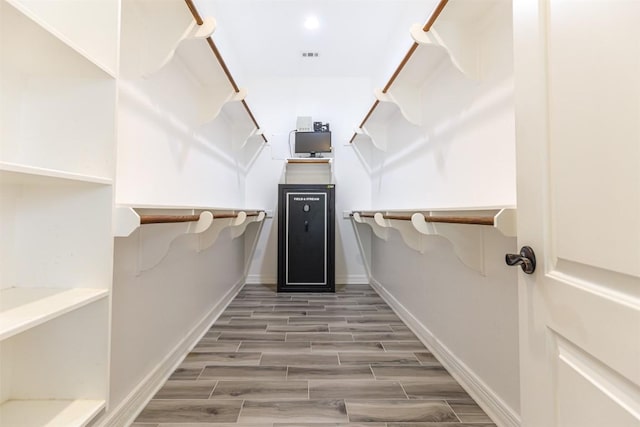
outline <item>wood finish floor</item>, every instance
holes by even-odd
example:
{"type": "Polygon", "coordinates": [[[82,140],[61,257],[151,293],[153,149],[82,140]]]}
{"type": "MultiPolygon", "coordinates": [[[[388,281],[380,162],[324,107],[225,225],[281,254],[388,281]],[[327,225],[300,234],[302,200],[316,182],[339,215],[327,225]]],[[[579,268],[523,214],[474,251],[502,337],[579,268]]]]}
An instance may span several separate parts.
{"type": "Polygon", "coordinates": [[[335,294],[277,294],[274,286],[246,285],[166,383],[139,415],[133,426],[138,427],[312,427],[484,427],[495,426],[490,419],[376,293],[369,285],[339,286],[335,294]]]}

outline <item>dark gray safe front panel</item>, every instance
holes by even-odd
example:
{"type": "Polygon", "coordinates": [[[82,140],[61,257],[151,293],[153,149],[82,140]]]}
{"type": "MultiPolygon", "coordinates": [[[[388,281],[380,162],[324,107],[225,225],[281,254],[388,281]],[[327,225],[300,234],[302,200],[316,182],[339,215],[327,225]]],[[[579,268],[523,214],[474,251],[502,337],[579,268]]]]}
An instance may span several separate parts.
{"type": "Polygon", "coordinates": [[[285,257],[286,267],[285,272],[287,285],[327,285],[327,193],[299,192],[289,192],[286,196],[286,236],[285,257]]]}
{"type": "Polygon", "coordinates": [[[331,292],[335,290],[334,266],[334,185],[280,185],[279,204],[279,216],[278,291],[312,291],[331,292]]]}

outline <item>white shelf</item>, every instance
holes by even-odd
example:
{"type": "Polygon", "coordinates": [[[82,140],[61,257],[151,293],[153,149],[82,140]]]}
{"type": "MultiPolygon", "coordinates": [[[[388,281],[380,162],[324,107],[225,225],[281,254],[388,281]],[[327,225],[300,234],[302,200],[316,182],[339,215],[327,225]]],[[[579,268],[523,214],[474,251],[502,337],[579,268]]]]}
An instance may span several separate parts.
{"type": "Polygon", "coordinates": [[[244,172],[247,173],[255,162],[266,145],[261,129],[257,129],[246,141],[242,150],[236,153],[236,157],[238,160],[239,166],[241,166],[244,172]]]}
{"type": "Polygon", "coordinates": [[[25,183],[44,183],[48,180],[52,179],[57,179],[87,183],[92,184],[111,185],[113,181],[111,178],[81,174],[31,166],[14,163],[0,161],[0,176],[5,183],[9,181],[25,183]]]}
{"type": "Polygon", "coordinates": [[[0,424],[7,427],[17,426],[24,427],[82,427],[87,426],[92,419],[102,410],[105,408],[105,401],[101,400],[11,400],[0,405],[0,424]]]}
{"type": "Polygon", "coordinates": [[[463,80],[481,80],[484,66],[483,50],[484,34],[487,28],[492,26],[496,20],[510,19],[510,3],[502,0],[457,0],[448,3],[429,32],[424,32],[421,24],[414,24],[408,31],[418,46],[389,89],[384,93],[380,90],[373,91],[378,103],[372,114],[361,129],[357,129],[354,142],[368,140],[379,150],[387,152],[389,137],[389,122],[394,121],[395,115],[400,114],[406,123],[419,127],[424,125],[423,105],[429,94],[429,85],[437,85],[440,74],[443,67],[449,67],[445,72],[459,74],[463,80]]]}
{"type": "MultiPolygon", "coordinates": [[[[157,210],[156,214],[162,214],[166,213],[175,214],[184,214],[180,210],[191,211],[197,211],[206,210],[214,212],[222,212],[233,213],[241,211],[251,212],[260,211],[263,209],[253,208],[247,208],[225,207],[201,205],[169,205],[147,204],[141,204],[135,203],[133,204],[118,204],[117,207],[126,208],[130,208],[138,210],[157,210]],[[164,210],[165,212],[160,212],[164,210]]],[[[147,214],[152,212],[143,212],[147,214]]]]}
{"type": "Polygon", "coordinates": [[[242,91],[234,95],[233,102],[226,103],[222,108],[222,113],[227,120],[231,129],[232,146],[234,151],[240,151],[245,147],[249,139],[259,135],[259,131],[258,130],[245,109],[241,101],[246,97],[246,91],[242,91]]]}
{"type": "Polygon", "coordinates": [[[287,159],[280,182],[284,184],[334,184],[333,167],[333,158],[294,158],[292,159],[287,159]]]}
{"type": "Polygon", "coordinates": [[[334,158],[328,158],[318,157],[314,158],[304,157],[306,158],[300,157],[293,157],[295,158],[290,158],[286,159],[288,164],[328,164],[332,162],[334,158]]]}
{"type": "Polygon", "coordinates": [[[215,21],[209,18],[204,18],[204,25],[198,26],[184,1],[180,0],[165,0],[161,2],[154,0],[124,0],[122,4],[122,12],[121,75],[126,78],[133,79],[151,75],[163,67],[172,59],[183,40],[200,39],[208,37],[215,30],[215,21]]]}
{"type": "Polygon", "coordinates": [[[87,0],[81,1],[71,0],[44,1],[40,0],[5,0],[10,4],[61,41],[114,77],[117,71],[117,63],[119,4],[119,0],[87,0]],[[88,21],[92,25],[85,25],[88,21]]]}
{"type": "Polygon", "coordinates": [[[231,131],[231,145],[233,153],[239,167],[245,172],[249,170],[266,144],[263,138],[262,130],[257,128],[245,108],[242,102],[246,95],[246,91],[242,90],[238,93],[234,94],[232,98],[222,106],[221,111],[231,131]]]}
{"type": "Polygon", "coordinates": [[[108,291],[104,289],[97,289],[75,288],[70,289],[58,288],[7,288],[0,291],[0,341],[5,339],[76,309],[82,307],[108,295],[108,291]]]}
{"type": "Polygon", "coordinates": [[[398,114],[400,108],[395,104],[387,101],[387,95],[377,91],[376,96],[379,101],[378,105],[362,129],[357,130],[357,139],[364,138],[369,138],[374,146],[381,151],[387,151],[389,139],[389,126],[392,118],[398,114]]]}
{"type": "Polygon", "coordinates": [[[437,45],[423,44],[419,44],[419,46],[415,51],[410,60],[403,69],[400,75],[385,95],[380,92],[375,93],[377,98],[381,103],[387,104],[390,103],[396,105],[405,120],[414,125],[420,126],[423,122],[421,105],[422,101],[421,96],[422,88],[429,79],[448,58],[447,51],[437,45]]]}
{"type": "Polygon", "coordinates": [[[500,210],[515,210],[517,206],[511,205],[500,205],[492,206],[486,205],[488,206],[455,206],[433,207],[421,207],[409,209],[400,208],[398,209],[375,208],[371,209],[363,209],[363,211],[368,211],[383,212],[397,214],[421,212],[432,212],[445,213],[453,215],[460,213],[463,214],[491,215],[500,210]]]}
{"type": "MultiPolygon", "coordinates": [[[[111,75],[3,0],[0,4],[0,107],[0,161],[88,175],[112,176],[114,154],[116,81],[111,75]]],[[[58,5],[63,1],[37,2],[58,5]]],[[[69,17],[80,20],[75,14],[68,13],[69,17]]]]}
{"type": "Polygon", "coordinates": [[[447,239],[453,246],[454,252],[465,265],[485,275],[484,242],[484,229],[488,226],[497,230],[505,236],[510,237],[517,237],[517,211],[514,207],[500,208],[475,208],[467,207],[463,208],[410,209],[353,211],[353,220],[357,223],[369,225],[376,236],[383,240],[388,240],[389,230],[394,229],[399,233],[407,246],[421,253],[427,250],[430,240],[430,236],[438,236],[447,239]],[[438,217],[448,219],[444,221],[429,221],[438,217]]]}
{"type": "MultiPolygon", "coordinates": [[[[424,32],[421,24],[414,24],[409,32],[418,46],[408,62],[386,94],[376,93],[377,100],[395,104],[408,122],[418,126],[422,124],[422,93],[429,80],[436,75],[439,69],[446,64],[450,66],[466,79],[477,80],[481,79],[482,62],[481,51],[482,35],[491,11],[499,9],[500,0],[457,0],[448,4],[429,32],[424,32]]],[[[508,2],[501,2],[503,7],[509,7],[508,2]]]]}
{"type": "Polygon", "coordinates": [[[236,93],[218,61],[205,40],[192,39],[183,41],[176,51],[176,59],[182,63],[192,79],[200,85],[200,89],[198,93],[198,123],[203,124],[215,120],[226,103],[241,101],[246,96],[246,92],[236,93]]]}

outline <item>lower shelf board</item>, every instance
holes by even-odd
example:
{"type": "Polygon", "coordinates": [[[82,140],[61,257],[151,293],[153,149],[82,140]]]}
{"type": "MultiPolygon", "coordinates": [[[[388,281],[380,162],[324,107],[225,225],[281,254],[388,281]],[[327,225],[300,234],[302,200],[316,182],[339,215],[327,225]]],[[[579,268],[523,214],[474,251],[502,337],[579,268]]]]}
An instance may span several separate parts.
{"type": "Polygon", "coordinates": [[[95,416],[105,408],[105,400],[10,400],[0,405],[0,425],[4,426],[37,427],[82,427],[88,425],[95,416]]]}
{"type": "Polygon", "coordinates": [[[59,316],[89,304],[108,295],[108,289],[78,288],[23,288],[16,287],[0,290],[0,340],[5,339],[59,316]]]}

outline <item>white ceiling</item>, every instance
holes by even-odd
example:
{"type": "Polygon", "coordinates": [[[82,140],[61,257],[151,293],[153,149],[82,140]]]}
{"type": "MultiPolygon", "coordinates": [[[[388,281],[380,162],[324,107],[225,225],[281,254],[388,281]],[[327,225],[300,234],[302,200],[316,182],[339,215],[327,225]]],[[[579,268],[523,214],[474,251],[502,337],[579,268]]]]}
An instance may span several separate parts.
{"type": "Polygon", "coordinates": [[[214,16],[218,25],[213,37],[235,78],[241,86],[249,85],[254,78],[322,77],[368,77],[377,88],[383,86],[413,41],[409,35],[409,27],[414,23],[424,23],[435,6],[437,0],[195,0],[196,6],[202,16],[214,16]],[[303,22],[308,15],[315,15],[320,22],[320,27],[312,32],[304,28],[303,22]],[[302,51],[319,53],[318,58],[302,58],[302,51]]]}

